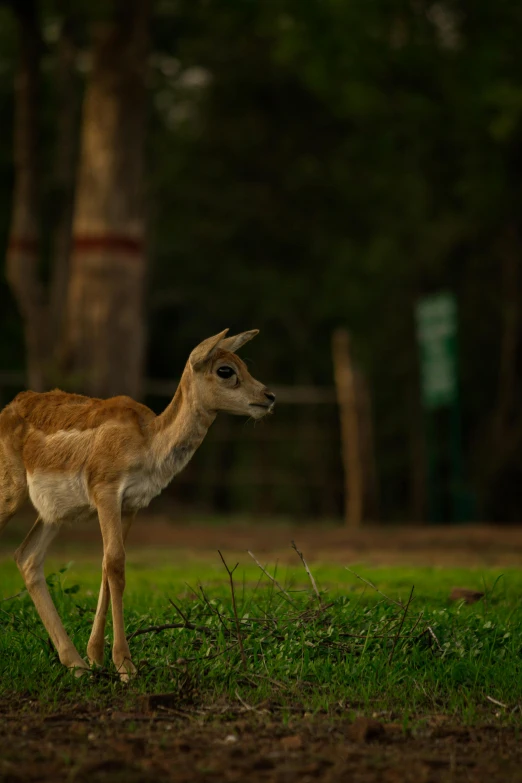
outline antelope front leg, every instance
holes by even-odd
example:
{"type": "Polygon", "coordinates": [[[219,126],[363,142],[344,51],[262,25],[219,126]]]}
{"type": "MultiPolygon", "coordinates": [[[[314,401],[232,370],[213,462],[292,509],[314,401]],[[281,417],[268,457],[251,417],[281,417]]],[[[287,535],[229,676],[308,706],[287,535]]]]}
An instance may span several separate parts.
{"type": "Polygon", "coordinates": [[[15,559],[29,593],[34,603],[38,613],[58,653],[61,662],[69,668],[75,669],[77,676],[87,671],[87,665],[80,656],[66,632],[48,590],[44,572],[44,562],[47,549],[59,530],[59,525],[45,524],[38,518],[26,538],[15,554],[15,559]]]}
{"type": "MultiPolygon", "coordinates": [[[[103,665],[104,655],[105,630],[106,618],[110,597],[109,581],[108,580],[106,563],[104,557],[102,565],[102,579],[95,618],[87,648],[88,657],[91,664],[103,665]]],[[[124,544],[135,515],[125,515],[122,520],[122,533],[124,544]]]]}
{"type": "MultiPolygon", "coordinates": [[[[136,669],[131,660],[130,652],[125,633],[123,610],[123,594],[125,586],[125,557],[124,540],[120,509],[115,498],[109,501],[105,500],[98,505],[98,512],[103,541],[104,555],[104,565],[112,607],[113,629],[113,661],[123,681],[136,673],[136,669]]],[[[108,601],[108,596],[102,585],[102,590],[106,596],[105,601],[108,601]]]]}

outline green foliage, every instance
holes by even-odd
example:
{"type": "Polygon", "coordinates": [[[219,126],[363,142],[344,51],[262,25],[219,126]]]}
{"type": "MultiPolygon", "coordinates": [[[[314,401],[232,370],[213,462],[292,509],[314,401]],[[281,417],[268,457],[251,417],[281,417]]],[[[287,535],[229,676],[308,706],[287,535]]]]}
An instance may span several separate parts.
{"type": "MultiPolygon", "coordinates": [[[[417,296],[442,287],[456,291],[460,310],[461,373],[467,469],[484,516],[506,520],[518,516],[517,502],[505,495],[520,470],[520,448],[499,468],[487,434],[500,383],[498,361],[504,307],[500,269],[506,253],[520,253],[520,238],[510,239],[514,205],[520,202],[520,92],[516,68],[521,17],[513,3],[483,0],[470,10],[463,2],[409,4],[399,0],[360,4],[323,0],[277,0],[268,4],[181,3],[177,16],[186,22],[176,50],[180,72],[197,64],[210,75],[206,87],[180,94],[179,79],[162,80],[162,111],[156,112],[153,147],[157,207],[157,283],[183,289],[175,308],[178,338],[171,346],[173,364],[181,360],[182,334],[193,333],[207,316],[209,328],[227,313],[239,324],[254,317],[263,330],[263,344],[256,347],[258,360],[281,383],[331,383],[329,340],[332,327],[343,323],[352,331],[357,359],[370,381],[373,394],[383,517],[404,517],[412,494],[410,443],[420,426],[413,402],[418,399],[417,357],[412,313],[417,296]],[[184,100],[185,115],[169,125],[168,111],[184,100]]],[[[152,314],[151,368],[167,373],[163,334],[168,316],[152,314]]],[[[171,42],[157,49],[172,52],[171,42]]]]}
{"type": "MultiPolygon", "coordinates": [[[[175,377],[196,341],[228,324],[233,330],[260,326],[264,336],[252,350],[268,381],[331,385],[330,334],[335,325],[345,324],[352,332],[357,360],[373,393],[382,518],[412,517],[414,442],[419,429],[417,356],[412,309],[418,296],[443,287],[456,291],[460,313],[461,376],[467,470],[484,519],[517,520],[520,512],[517,491],[522,469],[520,441],[507,457],[499,458],[487,437],[499,392],[499,361],[505,305],[500,268],[508,252],[520,257],[519,223],[522,102],[518,68],[522,22],[517,4],[506,0],[411,2],[400,0],[351,3],[334,0],[273,0],[269,3],[166,0],[155,5],[148,147],[152,267],[150,276],[148,374],[153,377],[175,377]]],[[[5,286],[0,288],[0,368],[22,367],[21,326],[5,286]]],[[[0,105],[8,117],[11,107],[15,33],[10,13],[2,7],[0,105]]],[[[44,126],[45,159],[52,159],[53,123],[51,117],[56,51],[48,31],[45,55],[44,126]]],[[[0,238],[6,234],[11,186],[10,141],[6,133],[0,149],[0,238]]],[[[41,5],[45,30],[50,31],[60,18],[52,2],[41,5]]],[[[84,3],[78,22],[83,43],[87,41],[89,10],[84,3]]],[[[279,449],[282,464],[293,462],[290,441],[279,449]]],[[[254,489],[241,500],[243,509],[256,506],[254,489]]],[[[293,495],[293,514],[303,514],[298,488],[293,495]]],[[[245,455],[238,445],[233,461],[240,466],[245,455]]],[[[211,446],[216,462],[222,459],[218,444],[211,446]]],[[[520,388],[520,367],[515,367],[515,390],[520,388]]]]}

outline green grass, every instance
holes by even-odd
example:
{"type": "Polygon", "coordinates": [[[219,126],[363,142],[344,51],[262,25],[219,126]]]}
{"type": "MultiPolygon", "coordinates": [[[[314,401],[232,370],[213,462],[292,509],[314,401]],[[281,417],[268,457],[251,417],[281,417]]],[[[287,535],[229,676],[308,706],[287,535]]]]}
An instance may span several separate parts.
{"type": "MultiPolygon", "coordinates": [[[[253,563],[242,561],[234,575],[241,652],[227,573],[217,555],[214,562],[170,563],[165,552],[152,569],[145,558],[130,558],[127,574],[126,621],[128,636],[152,626],[188,622],[205,630],[182,628],[137,634],[129,643],[140,675],[129,685],[121,684],[110,662],[110,622],[108,628],[105,668],[92,677],[77,679],[60,665],[27,594],[5,601],[23,588],[14,563],[0,562],[0,696],[20,692],[31,694],[53,708],[66,700],[131,701],[141,693],[178,692],[180,704],[203,704],[223,698],[258,704],[268,700],[284,709],[298,706],[308,710],[375,712],[388,711],[406,719],[435,712],[455,715],[459,720],[472,721],[489,716],[518,722],[522,697],[522,608],[520,601],[522,574],[516,571],[418,568],[372,568],[352,566],[353,570],[376,585],[386,598],[342,567],[322,565],[311,567],[321,594],[320,604],[302,567],[279,567],[276,576],[289,595],[282,593],[253,563]],[[447,600],[452,585],[486,591],[485,599],[471,606],[447,600]],[[508,706],[495,706],[487,697],[508,706]],[[180,608],[178,613],[169,598],[180,608]]],[[[96,604],[99,570],[92,563],[80,561],[59,574],[62,563],[51,563],[50,589],[64,622],[80,653],[84,655],[96,604]]]]}

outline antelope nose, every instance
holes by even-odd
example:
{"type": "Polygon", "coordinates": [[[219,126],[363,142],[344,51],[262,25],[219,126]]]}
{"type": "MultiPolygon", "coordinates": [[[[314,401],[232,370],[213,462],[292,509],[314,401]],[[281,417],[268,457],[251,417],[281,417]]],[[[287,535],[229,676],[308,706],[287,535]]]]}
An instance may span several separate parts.
{"type": "Polygon", "coordinates": [[[275,401],[276,397],[273,393],[269,391],[265,391],[265,397],[273,404],[275,401]]]}

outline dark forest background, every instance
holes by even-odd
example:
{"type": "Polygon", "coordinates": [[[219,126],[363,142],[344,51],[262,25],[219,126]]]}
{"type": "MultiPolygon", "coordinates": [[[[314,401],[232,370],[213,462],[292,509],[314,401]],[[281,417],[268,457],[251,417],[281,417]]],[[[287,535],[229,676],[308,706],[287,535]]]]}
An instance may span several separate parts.
{"type": "MultiPolygon", "coordinates": [[[[522,71],[522,6],[510,0],[269,0],[137,0],[102,3],[19,0],[0,4],[0,245],[6,249],[6,274],[0,280],[0,373],[25,373],[29,386],[74,388],[102,396],[128,391],[160,410],[167,402],[143,380],[176,379],[195,343],[229,326],[233,332],[258,327],[262,334],[244,351],[254,374],[271,386],[333,387],[331,334],[339,325],[350,330],[354,360],[371,401],[375,480],[367,515],[385,521],[422,521],[426,515],[426,455],[414,313],[419,297],[441,290],[453,290],[458,300],[462,438],[466,483],[474,518],[497,522],[519,522],[522,473],[521,337],[522,71]]],[[[189,508],[298,517],[339,517],[342,507],[342,478],[336,405],[281,405],[271,420],[262,426],[221,419],[172,494],[189,508]]],[[[23,385],[13,380],[0,389],[4,405],[23,385]]]]}

